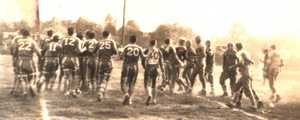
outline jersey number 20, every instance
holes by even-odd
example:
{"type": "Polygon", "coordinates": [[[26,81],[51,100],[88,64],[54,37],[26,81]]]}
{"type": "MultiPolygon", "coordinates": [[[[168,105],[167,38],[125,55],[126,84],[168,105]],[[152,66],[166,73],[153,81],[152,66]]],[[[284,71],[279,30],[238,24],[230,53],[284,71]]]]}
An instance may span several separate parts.
{"type": "Polygon", "coordinates": [[[137,48],[132,48],[130,47],[126,50],[128,50],[127,55],[130,56],[138,56],[139,54],[139,49],[137,48]]]}

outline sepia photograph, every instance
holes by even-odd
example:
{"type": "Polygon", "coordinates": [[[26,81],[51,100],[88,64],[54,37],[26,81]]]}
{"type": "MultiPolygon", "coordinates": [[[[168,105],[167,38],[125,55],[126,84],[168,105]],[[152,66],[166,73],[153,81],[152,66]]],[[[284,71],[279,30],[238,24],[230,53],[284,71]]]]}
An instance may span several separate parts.
{"type": "Polygon", "coordinates": [[[0,120],[300,120],[300,56],[300,7],[300,1],[296,0],[0,0],[0,120]]]}

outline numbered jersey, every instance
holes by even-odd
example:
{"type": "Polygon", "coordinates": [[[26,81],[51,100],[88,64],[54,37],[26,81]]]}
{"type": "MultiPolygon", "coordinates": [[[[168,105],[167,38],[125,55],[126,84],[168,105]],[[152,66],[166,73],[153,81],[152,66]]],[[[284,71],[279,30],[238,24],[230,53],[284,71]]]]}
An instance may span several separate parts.
{"type": "Polygon", "coordinates": [[[17,55],[21,57],[31,57],[33,56],[33,52],[38,51],[37,44],[30,38],[21,38],[16,41],[17,55]]]}
{"type": "Polygon", "coordinates": [[[186,48],[182,46],[178,46],[177,48],[176,46],[176,52],[178,57],[182,62],[186,60],[186,55],[187,49],[186,48]]]}
{"type": "Polygon", "coordinates": [[[111,59],[111,56],[115,55],[117,52],[116,44],[113,40],[107,39],[99,41],[99,46],[98,51],[99,57],[100,59],[109,60],[111,59]]]}
{"type": "Polygon", "coordinates": [[[97,40],[95,39],[91,39],[89,40],[84,40],[81,44],[81,48],[87,48],[85,49],[87,50],[83,51],[82,55],[85,56],[95,56],[96,50],[97,52],[98,44],[99,44],[97,40]]]}
{"type": "Polygon", "coordinates": [[[139,59],[139,58],[143,56],[142,49],[140,46],[133,44],[127,44],[129,45],[125,46],[123,54],[124,54],[124,63],[127,64],[137,64],[139,59]]]}
{"type": "Polygon", "coordinates": [[[71,36],[67,36],[69,37],[64,38],[62,42],[63,52],[64,56],[76,56],[78,53],[78,46],[79,42],[78,38],[71,36]]]}
{"type": "Polygon", "coordinates": [[[46,57],[59,57],[61,53],[62,47],[58,42],[49,42],[45,47],[46,48],[43,48],[45,58],[46,57]]]}
{"type": "Polygon", "coordinates": [[[159,49],[155,48],[151,49],[146,49],[144,52],[145,56],[146,54],[145,64],[154,65],[158,65],[160,61],[161,58],[162,60],[162,54],[159,49]]]}

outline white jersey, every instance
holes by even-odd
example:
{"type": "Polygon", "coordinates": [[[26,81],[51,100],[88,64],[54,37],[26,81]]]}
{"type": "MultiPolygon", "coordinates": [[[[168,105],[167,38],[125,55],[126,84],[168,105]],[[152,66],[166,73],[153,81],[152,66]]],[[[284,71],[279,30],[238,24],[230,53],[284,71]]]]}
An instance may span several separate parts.
{"type": "Polygon", "coordinates": [[[280,67],[282,64],[282,59],[280,55],[277,50],[272,50],[269,54],[269,60],[268,61],[271,68],[280,67]]]}
{"type": "Polygon", "coordinates": [[[148,49],[148,52],[146,54],[147,58],[146,59],[146,63],[151,65],[155,65],[159,64],[159,61],[162,56],[158,48],[154,48],[152,49],[148,49]]]}

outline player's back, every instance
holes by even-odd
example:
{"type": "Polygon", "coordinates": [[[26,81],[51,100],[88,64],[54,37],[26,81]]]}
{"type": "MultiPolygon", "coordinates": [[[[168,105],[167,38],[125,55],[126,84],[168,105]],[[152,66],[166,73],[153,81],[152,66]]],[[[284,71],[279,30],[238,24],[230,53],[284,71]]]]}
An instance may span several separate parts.
{"type": "Polygon", "coordinates": [[[142,49],[141,47],[135,44],[128,44],[128,45],[124,47],[124,53],[123,51],[124,57],[124,63],[127,64],[137,64],[141,56],[143,56],[142,49]]]}
{"type": "Polygon", "coordinates": [[[78,50],[78,46],[79,42],[77,38],[72,36],[68,36],[64,38],[62,42],[64,43],[62,43],[63,51],[63,55],[65,56],[69,56],[73,57],[77,56],[78,50]]]}
{"type": "Polygon", "coordinates": [[[61,44],[58,43],[60,42],[48,42],[46,46],[47,47],[43,49],[45,49],[45,55],[43,55],[47,58],[48,57],[59,57],[59,56],[61,52],[61,48],[62,50],[61,44]]]}
{"type": "Polygon", "coordinates": [[[153,65],[157,65],[159,64],[159,60],[162,59],[159,57],[162,57],[162,54],[158,48],[153,48],[151,49],[149,48],[145,50],[144,53],[147,57],[146,56],[146,61],[145,59],[146,64],[153,65]]]}
{"type": "Polygon", "coordinates": [[[85,55],[91,57],[95,57],[95,55],[97,48],[98,44],[99,44],[97,40],[95,39],[90,39],[85,41],[83,42],[85,42],[85,46],[83,46],[87,48],[86,52],[85,50],[85,55]]]}
{"type": "Polygon", "coordinates": [[[100,40],[99,43],[98,54],[100,59],[106,60],[110,60],[113,55],[117,54],[117,50],[116,45],[114,41],[110,39],[103,39],[105,40],[100,40]]]}
{"type": "Polygon", "coordinates": [[[33,39],[29,37],[25,38],[22,38],[18,39],[17,43],[16,41],[17,48],[16,46],[17,50],[17,55],[20,57],[33,57],[33,54],[36,49],[36,44],[34,40],[33,42],[33,39]]]}

